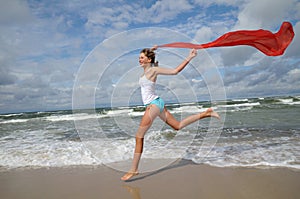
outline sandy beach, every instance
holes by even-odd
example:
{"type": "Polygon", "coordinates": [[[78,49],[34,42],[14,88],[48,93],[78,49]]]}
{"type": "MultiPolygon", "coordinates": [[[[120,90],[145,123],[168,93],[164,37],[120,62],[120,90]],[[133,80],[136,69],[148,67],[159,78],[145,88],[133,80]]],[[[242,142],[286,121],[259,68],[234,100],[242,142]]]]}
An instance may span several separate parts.
{"type": "Polygon", "coordinates": [[[51,168],[2,171],[0,174],[0,198],[10,199],[17,198],[27,199],[40,198],[70,198],[74,199],[85,198],[112,198],[135,199],[158,198],[173,198],[171,199],[194,198],[252,198],[272,199],[281,198],[298,198],[300,193],[300,172],[282,168],[267,169],[227,168],[218,168],[205,165],[196,165],[189,161],[179,161],[169,166],[155,172],[140,174],[128,182],[124,182],[119,179],[124,174],[104,166],[97,167],[51,168]]]}

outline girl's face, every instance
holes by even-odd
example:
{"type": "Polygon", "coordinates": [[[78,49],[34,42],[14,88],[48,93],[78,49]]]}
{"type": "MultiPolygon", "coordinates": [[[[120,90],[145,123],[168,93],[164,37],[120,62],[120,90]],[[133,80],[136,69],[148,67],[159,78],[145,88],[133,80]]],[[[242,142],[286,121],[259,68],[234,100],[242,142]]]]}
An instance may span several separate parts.
{"type": "Polygon", "coordinates": [[[151,59],[150,59],[143,53],[141,53],[139,57],[139,63],[141,66],[145,66],[147,64],[151,63],[151,59]]]}

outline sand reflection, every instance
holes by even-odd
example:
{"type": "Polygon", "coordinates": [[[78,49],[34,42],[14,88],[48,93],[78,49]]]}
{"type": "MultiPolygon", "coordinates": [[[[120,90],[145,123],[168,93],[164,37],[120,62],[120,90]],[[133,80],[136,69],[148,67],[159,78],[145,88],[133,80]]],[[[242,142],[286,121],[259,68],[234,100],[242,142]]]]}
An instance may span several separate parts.
{"type": "Polygon", "coordinates": [[[123,186],[130,194],[133,199],[141,199],[140,192],[140,188],[136,187],[134,187],[127,185],[123,185],[123,186]]]}

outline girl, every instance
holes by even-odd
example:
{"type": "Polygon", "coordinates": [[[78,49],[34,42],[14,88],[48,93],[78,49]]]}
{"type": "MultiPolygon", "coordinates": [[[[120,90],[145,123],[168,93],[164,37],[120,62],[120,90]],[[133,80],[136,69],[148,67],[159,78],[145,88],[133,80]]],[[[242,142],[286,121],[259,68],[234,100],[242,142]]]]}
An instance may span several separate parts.
{"type": "Polygon", "coordinates": [[[141,157],[143,150],[144,135],[151,126],[155,118],[158,116],[175,130],[179,130],[188,125],[198,120],[208,117],[214,117],[219,119],[218,113],[214,112],[212,108],[208,109],[204,112],[190,116],[186,118],[181,121],[177,121],[173,116],[166,108],[163,101],[160,97],[156,95],[155,90],[155,84],[158,75],[175,75],[182,71],[189,62],[197,55],[197,51],[194,49],[191,50],[188,57],[179,65],[173,69],[157,67],[151,67],[153,66],[157,66],[157,62],[155,62],[155,55],[154,51],[157,47],[156,46],[151,49],[143,49],[140,53],[139,59],[139,63],[144,70],[144,72],[139,81],[141,88],[142,99],[146,109],[141,121],[140,125],[136,133],[136,142],[133,160],[131,168],[120,180],[128,180],[134,176],[138,174],[138,169],[139,161],[141,157]]]}

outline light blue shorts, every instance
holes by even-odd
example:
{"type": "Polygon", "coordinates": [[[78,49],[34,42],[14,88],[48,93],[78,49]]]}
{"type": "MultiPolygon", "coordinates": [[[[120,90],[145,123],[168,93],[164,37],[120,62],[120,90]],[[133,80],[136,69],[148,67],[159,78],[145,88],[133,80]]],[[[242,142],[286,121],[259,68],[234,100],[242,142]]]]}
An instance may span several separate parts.
{"type": "Polygon", "coordinates": [[[162,112],[164,108],[165,103],[164,103],[163,99],[162,99],[159,97],[155,99],[148,104],[144,105],[147,107],[149,105],[153,104],[157,106],[160,110],[160,112],[162,112]]]}

